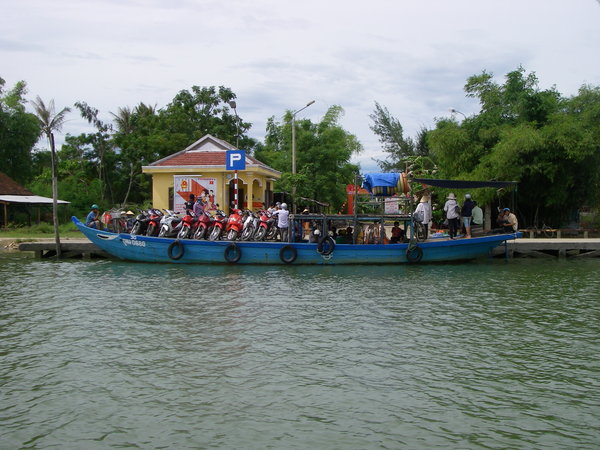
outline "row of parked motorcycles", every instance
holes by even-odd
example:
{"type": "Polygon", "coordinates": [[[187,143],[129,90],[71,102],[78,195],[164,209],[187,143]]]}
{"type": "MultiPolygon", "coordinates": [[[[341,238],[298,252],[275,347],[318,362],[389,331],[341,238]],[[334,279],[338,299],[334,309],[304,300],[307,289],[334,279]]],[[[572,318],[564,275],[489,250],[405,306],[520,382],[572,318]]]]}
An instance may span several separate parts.
{"type": "Polygon", "coordinates": [[[130,234],[135,235],[155,236],[182,239],[228,240],[261,241],[274,239],[277,235],[277,218],[265,210],[255,212],[236,209],[228,216],[221,210],[217,210],[214,216],[206,211],[197,216],[190,211],[182,216],[171,210],[150,209],[139,213],[135,219],[130,234]]]}

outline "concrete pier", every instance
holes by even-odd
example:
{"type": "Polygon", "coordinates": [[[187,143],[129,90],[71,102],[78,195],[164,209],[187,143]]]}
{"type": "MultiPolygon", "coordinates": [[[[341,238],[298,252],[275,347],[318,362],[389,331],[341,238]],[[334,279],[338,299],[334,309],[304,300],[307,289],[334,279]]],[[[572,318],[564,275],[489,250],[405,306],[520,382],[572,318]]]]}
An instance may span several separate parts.
{"type": "Polygon", "coordinates": [[[494,255],[499,256],[507,254],[509,257],[560,258],[575,258],[600,257],[600,238],[554,238],[540,239],[523,238],[508,242],[494,250],[494,255]]]}
{"type": "MultiPolygon", "coordinates": [[[[110,258],[111,256],[99,248],[88,240],[82,239],[80,240],[72,240],[61,242],[61,258],[65,259],[76,258],[90,259],[95,258],[110,258]]],[[[56,247],[55,242],[41,241],[43,242],[25,242],[19,243],[18,248],[19,251],[33,252],[37,258],[45,259],[55,257],[56,255],[56,247]]]]}

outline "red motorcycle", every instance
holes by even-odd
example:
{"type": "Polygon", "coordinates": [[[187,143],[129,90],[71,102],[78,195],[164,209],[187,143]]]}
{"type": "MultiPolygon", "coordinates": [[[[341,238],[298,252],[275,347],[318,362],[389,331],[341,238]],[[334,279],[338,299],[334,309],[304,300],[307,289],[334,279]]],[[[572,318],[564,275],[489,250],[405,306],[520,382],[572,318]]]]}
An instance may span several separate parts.
{"type": "Polygon", "coordinates": [[[146,233],[146,236],[158,236],[160,229],[160,222],[162,217],[162,213],[156,209],[150,209],[149,212],[149,218],[148,225],[146,233]]]}
{"type": "Polygon", "coordinates": [[[227,218],[225,214],[222,210],[217,210],[214,219],[214,224],[208,238],[209,240],[214,241],[219,240],[224,233],[225,228],[227,223],[227,218]]]}
{"type": "Polygon", "coordinates": [[[194,229],[197,223],[197,219],[190,213],[187,213],[182,219],[181,228],[177,236],[178,239],[191,239],[194,233],[194,229]]]}
{"type": "Polygon", "coordinates": [[[205,210],[198,218],[197,225],[194,233],[193,238],[198,240],[203,239],[207,239],[212,228],[214,223],[214,220],[210,214],[205,210]]]}
{"type": "Polygon", "coordinates": [[[258,228],[256,231],[254,236],[255,240],[259,241],[263,241],[266,237],[270,230],[271,226],[274,221],[268,211],[262,210],[258,213],[260,221],[259,220],[258,228]]]}
{"type": "Polygon", "coordinates": [[[236,240],[240,235],[242,231],[243,227],[243,215],[241,210],[237,209],[233,209],[232,213],[229,217],[227,222],[226,233],[226,239],[230,241],[236,240]]]}

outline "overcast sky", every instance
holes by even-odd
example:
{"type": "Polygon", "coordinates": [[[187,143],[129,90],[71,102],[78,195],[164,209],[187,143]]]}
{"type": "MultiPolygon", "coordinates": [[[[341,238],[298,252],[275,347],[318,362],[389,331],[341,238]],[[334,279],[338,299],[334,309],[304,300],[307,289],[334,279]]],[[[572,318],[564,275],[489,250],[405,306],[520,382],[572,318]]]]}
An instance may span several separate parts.
{"type": "MultiPolygon", "coordinates": [[[[484,70],[493,73],[502,84],[504,75],[520,66],[537,74],[542,88],[554,86],[564,95],[574,95],[582,84],[600,85],[600,2],[596,0],[335,0],[252,0],[2,0],[0,11],[0,76],[6,80],[8,89],[21,79],[28,83],[28,98],[54,99],[58,107],[71,106],[78,100],[98,108],[106,121],[119,107],[134,106],[140,102],[164,107],[178,91],[193,86],[229,86],[237,96],[237,114],[253,124],[250,135],[262,141],[267,117],[282,117],[286,110],[297,110],[313,99],[317,102],[298,115],[318,122],[330,105],[339,104],[346,110],[341,125],[359,138],[366,151],[354,160],[366,171],[377,168],[371,158],[382,158],[381,146],[369,127],[375,100],[387,108],[403,125],[406,136],[414,136],[421,126],[433,127],[437,118],[451,115],[448,110],[452,106],[467,115],[478,112],[477,101],[465,97],[463,87],[467,78],[484,70]]],[[[76,112],[72,112],[62,132],[76,134],[89,130],[76,112]]]]}

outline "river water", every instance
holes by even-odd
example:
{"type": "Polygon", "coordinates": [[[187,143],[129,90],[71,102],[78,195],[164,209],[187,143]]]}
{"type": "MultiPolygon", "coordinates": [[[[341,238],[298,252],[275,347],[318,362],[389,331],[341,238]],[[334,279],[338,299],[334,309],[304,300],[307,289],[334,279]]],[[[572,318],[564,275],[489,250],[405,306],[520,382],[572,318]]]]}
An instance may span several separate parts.
{"type": "Polygon", "coordinates": [[[497,260],[464,264],[358,267],[266,267],[158,265],[107,261],[40,261],[18,254],[0,252],[0,448],[254,448],[359,449],[382,448],[596,448],[600,447],[600,260],[497,260]]]}

